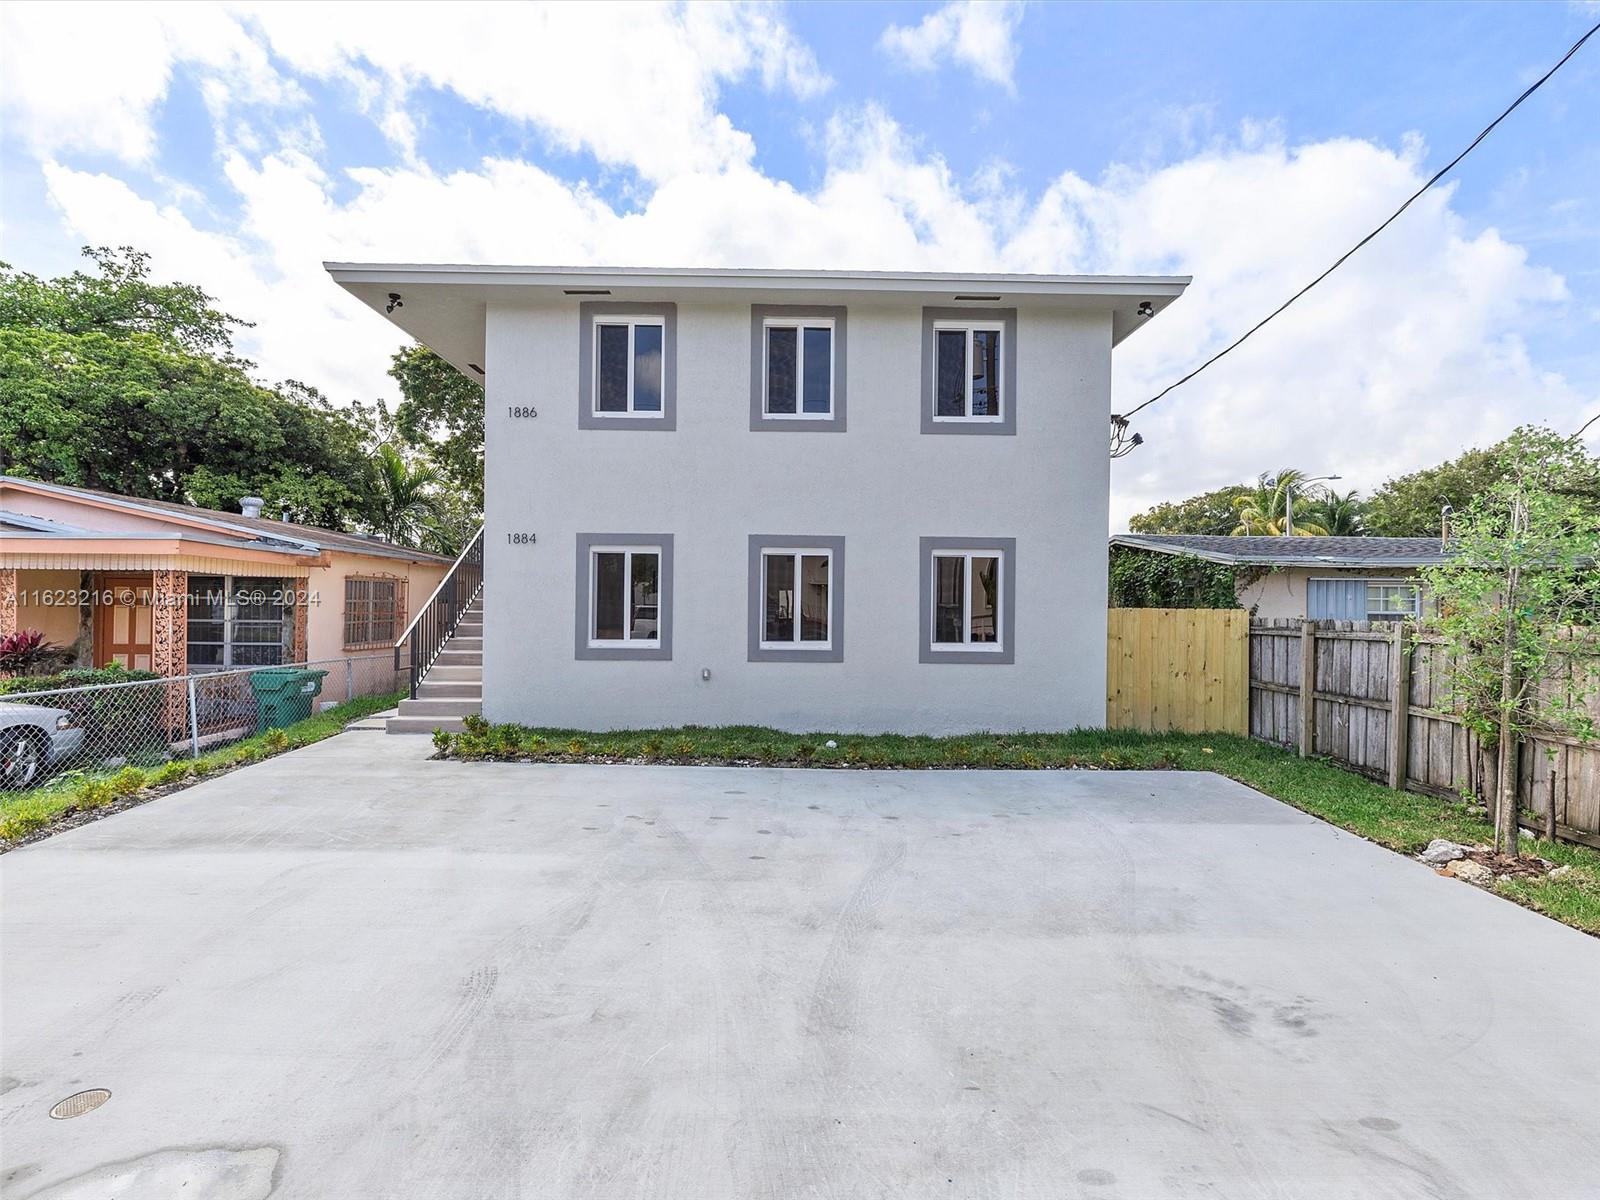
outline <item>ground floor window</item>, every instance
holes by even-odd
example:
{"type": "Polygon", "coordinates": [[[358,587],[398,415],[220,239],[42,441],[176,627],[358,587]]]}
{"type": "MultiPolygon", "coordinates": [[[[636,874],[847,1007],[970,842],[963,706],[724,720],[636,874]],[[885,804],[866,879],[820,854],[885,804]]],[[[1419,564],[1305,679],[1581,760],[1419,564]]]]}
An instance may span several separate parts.
{"type": "Polygon", "coordinates": [[[670,658],[671,535],[580,535],[578,573],[578,658],[670,658]]]}
{"type": "Polygon", "coordinates": [[[1015,539],[923,538],[922,543],[922,661],[1012,661],[1014,611],[1015,539]]]}
{"type": "Polygon", "coordinates": [[[377,645],[391,645],[397,640],[404,617],[402,581],[394,578],[348,576],[345,581],[343,624],[343,644],[346,649],[377,645]]]}
{"type": "Polygon", "coordinates": [[[843,537],[750,536],[749,581],[749,661],[842,662],[842,577],[844,550],[843,537]]]}
{"type": "Polygon", "coordinates": [[[290,599],[294,581],[265,577],[190,575],[187,611],[187,666],[196,670],[279,665],[288,660],[293,633],[293,609],[290,599]]]}

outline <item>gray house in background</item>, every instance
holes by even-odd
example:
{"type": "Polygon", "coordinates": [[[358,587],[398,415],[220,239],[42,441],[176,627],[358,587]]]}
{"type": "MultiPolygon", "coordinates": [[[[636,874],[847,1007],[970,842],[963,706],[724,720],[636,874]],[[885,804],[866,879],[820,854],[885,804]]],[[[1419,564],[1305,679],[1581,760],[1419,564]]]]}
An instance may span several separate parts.
{"type": "Polygon", "coordinates": [[[1348,620],[1390,620],[1423,615],[1423,596],[1417,570],[1443,562],[1444,553],[1440,538],[1249,536],[1115,534],[1111,545],[1171,555],[1192,557],[1227,565],[1262,568],[1260,573],[1237,588],[1239,603],[1261,618],[1298,618],[1348,620]]]}
{"type": "Polygon", "coordinates": [[[1109,411],[1112,349],[1184,292],[1187,278],[746,270],[600,269],[330,264],[335,281],[486,387],[486,510],[482,706],[489,720],[598,729],[745,723],[803,730],[932,732],[1061,728],[1104,724],[1109,411]]]}

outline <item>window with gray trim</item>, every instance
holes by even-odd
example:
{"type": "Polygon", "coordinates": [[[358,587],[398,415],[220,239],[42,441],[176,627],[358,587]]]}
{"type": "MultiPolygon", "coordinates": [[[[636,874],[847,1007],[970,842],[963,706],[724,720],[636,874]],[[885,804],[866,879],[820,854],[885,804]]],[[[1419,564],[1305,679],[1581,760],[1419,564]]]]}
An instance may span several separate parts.
{"type": "Polygon", "coordinates": [[[751,431],[843,432],[845,427],[846,310],[843,306],[755,305],[751,310],[751,431]]]}
{"type": "Polygon", "coordinates": [[[923,310],[922,433],[1014,434],[1016,429],[1016,309],[991,309],[928,308],[923,310]]]}
{"type": "Polygon", "coordinates": [[[749,542],[749,662],[841,662],[843,655],[843,591],[844,537],[817,536],[751,535],[749,542]]]}
{"type": "Polygon", "coordinates": [[[672,535],[580,534],[577,541],[576,652],[579,659],[670,659],[672,535]]]}
{"type": "Polygon", "coordinates": [[[675,360],[676,306],[672,304],[640,304],[620,302],[588,302],[579,305],[580,398],[579,428],[641,429],[670,430],[675,428],[675,360]]]}
{"type": "Polygon", "coordinates": [[[968,538],[921,538],[921,634],[920,661],[1013,662],[1015,638],[1015,538],[968,538]]]}

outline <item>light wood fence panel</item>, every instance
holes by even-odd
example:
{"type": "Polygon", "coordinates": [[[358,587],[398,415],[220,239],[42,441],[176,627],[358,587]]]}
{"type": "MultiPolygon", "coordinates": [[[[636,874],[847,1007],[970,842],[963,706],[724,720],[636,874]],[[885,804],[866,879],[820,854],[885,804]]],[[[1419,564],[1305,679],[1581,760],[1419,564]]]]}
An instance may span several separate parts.
{"type": "Polygon", "coordinates": [[[1107,726],[1150,731],[1247,733],[1249,618],[1244,610],[1135,608],[1108,610],[1107,726]]]}

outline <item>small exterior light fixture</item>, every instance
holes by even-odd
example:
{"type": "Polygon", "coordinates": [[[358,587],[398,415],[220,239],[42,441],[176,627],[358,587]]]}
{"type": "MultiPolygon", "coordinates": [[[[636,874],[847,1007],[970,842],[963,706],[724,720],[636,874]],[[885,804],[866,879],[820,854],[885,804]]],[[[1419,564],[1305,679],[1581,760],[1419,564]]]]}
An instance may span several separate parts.
{"type": "Polygon", "coordinates": [[[400,293],[392,292],[388,294],[388,304],[386,305],[385,312],[391,314],[398,308],[403,307],[403,301],[400,293]]]}
{"type": "Polygon", "coordinates": [[[1147,300],[1140,303],[1137,308],[1137,315],[1142,318],[1149,318],[1154,315],[1154,311],[1153,303],[1147,300]]]}

